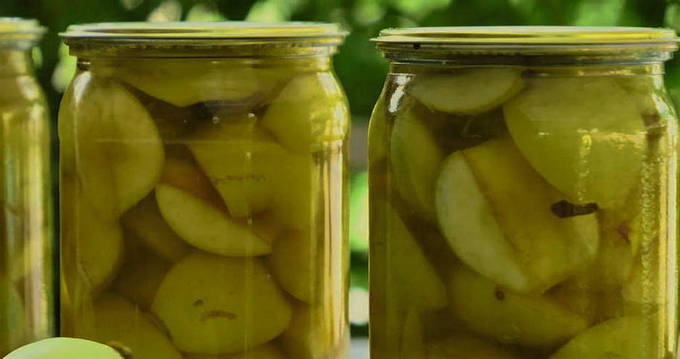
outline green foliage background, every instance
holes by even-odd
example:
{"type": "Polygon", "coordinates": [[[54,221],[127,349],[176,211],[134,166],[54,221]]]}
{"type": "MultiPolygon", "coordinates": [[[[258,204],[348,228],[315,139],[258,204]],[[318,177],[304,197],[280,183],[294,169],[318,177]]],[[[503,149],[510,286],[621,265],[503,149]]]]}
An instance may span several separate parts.
{"type": "MultiPolygon", "coordinates": [[[[380,92],[388,66],[370,41],[382,28],[414,26],[519,25],[639,26],[680,28],[680,0],[0,0],[0,16],[13,16],[37,19],[50,30],[35,55],[39,66],[38,75],[47,93],[55,122],[61,93],[74,72],[75,62],[57,35],[70,24],[94,22],[191,20],[196,21],[244,20],[263,21],[284,21],[288,20],[334,22],[342,24],[350,33],[335,60],[336,69],[350,100],[357,142],[365,142],[362,134],[374,103],[380,92]]],[[[367,288],[367,182],[361,159],[365,156],[360,146],[355,158],[351,202],[351,239],[353,251],[352,281],[355,288],[367,288]]],[[[667,64],[667,84],[676,103],[680,103],[680,60],[673,60],[667,64]]],[[[359,317],[365,317],[365,296],[361,295],[357,307],[359,317]]],[[[355,333],[365,334],[365,326],[354,326],[355,333]]],[[[354,323],[361,323],[361,318],[354,323]]]]}

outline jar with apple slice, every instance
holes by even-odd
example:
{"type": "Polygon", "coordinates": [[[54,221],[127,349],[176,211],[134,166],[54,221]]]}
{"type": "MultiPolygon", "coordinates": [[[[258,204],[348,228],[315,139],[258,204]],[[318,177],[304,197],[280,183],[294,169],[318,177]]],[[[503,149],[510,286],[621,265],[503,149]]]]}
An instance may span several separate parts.
{"type": "Polygon", "coordinates": [[[551,359],[602,358],[665,358],[677,356],[676,224],[677,120],[663,84],[663,64],[677,48],[674,31],[643,28],[513,27],[390,29],[374,41],[390,62],[390,72],[370,122],[369,145],[371,272],[371,358],[530,358],[551,359]]]}
{"type": "Polygon", "coordinates": [[[0,357],[25,344],[56,334],[57,294],[54,248],[55,242],[52,208],[53,202],[50,148],[50,126],[46,100],[35,75],[32,52],[46,30],[34,20],[11,18],[0,18],[0,130],[0,202],[2,213],[0,217],[0,357]]]}
{"type": "Polygon", "coordinates": [[[331,58],[344,35],[335,25],[306,23],[272,24],[229,22],[217,24],[186,23],[152,24],[100,24],[73,26],[62,36],[78,60],[78,72],[65,95],[60,110],[62,201],[62,334],[109,344],[137,359],[226,358],[343,358],[349,335],[347,319],[346,160],[349,115],[345,96],[333,73],[331,58]]]}

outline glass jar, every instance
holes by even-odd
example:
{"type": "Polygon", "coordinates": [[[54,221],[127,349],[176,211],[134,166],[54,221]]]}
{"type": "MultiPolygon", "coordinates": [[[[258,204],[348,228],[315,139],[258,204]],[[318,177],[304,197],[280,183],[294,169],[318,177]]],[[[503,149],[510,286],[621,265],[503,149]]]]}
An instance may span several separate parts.
{"type": "Polygon", "coordinates": [[[389,76],[371,120],[369,141],[371,240],[371,355],[372,359],[469,358],[542,358],[561,359],[594,358],[667,358],[676,357],[677,322],[676,205],[676,117],[663,84],[663,64],[677,48],[673,31],[641,28],[476,27],[385,30],[375,42],[391,63],[389,76]]]}
{"type": "Polygon", "coordinates": [[[299,23],[273,25],[229,22],[217,24],[104,24],[72,26],[63,37],[78,60],[78,70],[60,108],[62,268],[62,334],[101,341],[131,353],[135,359],[194,359],[233,356],[253,358],[343,358],[348,343],[347,300],[348,268],[347,216],[346,212],[348,109],[344,94],[334,74],[330,58],[345,35],[334,25],[299,23]]]}
{"type": "Polygon", "coordinates": [[[11,18],[0,18],[0,112],[0,201],[3,210],[0,219],[0,358],[20,345],[54,335],[56,293],[53,252],[55,238],[53,234],[51,189],[49,117],[44,95],[35,77],[31,52],[45,31],[36,21],[11,18]]]}

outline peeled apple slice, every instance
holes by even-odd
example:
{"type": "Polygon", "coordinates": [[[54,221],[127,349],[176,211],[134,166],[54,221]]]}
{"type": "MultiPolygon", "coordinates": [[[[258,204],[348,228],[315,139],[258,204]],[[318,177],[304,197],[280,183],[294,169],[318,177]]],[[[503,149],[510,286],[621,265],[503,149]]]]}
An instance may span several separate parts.
{"type": "MultiPolygon", "coordinates": [[[[119,215],[136,204],[152,190],[160,177],[164,156],[164,152],[158,130],[150,115],[134,96],[122,85],[116,82],[86,75],[80,75],[74,94],[74,101],[78,106],[72,105],[61,113],[60,121],[72,124],[71,130],[75,133],[67,133],[63,136],[74,137],[77,152],[76,169],[83,191],[96,209],[106,215],[119,215]]],[[[65,125],[64,132],[69,127],[65,125]]]]}
{"type": "Polygon", "coordinates": [[[121,219],[123,226],[142,242],[145,246],[155,253],[168,261],[175,262],[184,257],[189,252],[190,248],[167,224],[160,213],[157,205],[155,196],[148,196],[126,213],[121,219]]]}
{"type": "Polygon", "coordinates": [[[552,355],[549,359],[590,359],[613,358],[627,359],[654,358],[658,357],[656,346],[652,338],[654,330],[654,325],[643,317],[630,316],[612,319],[590,328],[578,335],[552,355]]]}
{"type": "Polygon", "coordinates": [[[344,139],[348,131],[349,117],[348,107],[342,91],[333,75],[321,72],[301,75],[288,83],[270,105],[261,121],[261,125],[266,129],[272,132],[284,147],[294,152],[307,153],[322,149],[322,144],[344,139]]]}
{"type": "Polygon", "coordinates": [[[152,321],[149,316],[140,311],[127,301],[115,295],[106,295],[95,302],[94,313],[94,326],[92,332],[83,333],[83,337],[113,346],[122,350],[120,351],[131,353],[131,357],[137,359],[182,359],[182,355],[173,347],[170,341],[152,321]]]}
{"type": "Polygon", "coordinates": [[[60,338],[49,338],[26,345],[14,351],[3,359],[101,359],[123,359],[121,355],[112,347],[102,344],[82,339],[58,337],[60,338]]]}
{"type": "Polygon", "coordinates": [[[215,355],[193,354],[189,353],[185,354],[184,359],[286,359],[285,355],[273,344],[267,344],[254,348],[252,348],[247,351],[240,353],[215,355]]]}
{"type": "Polygon", "coordinates": [[[427,354],[427,349],[424,342],[424,327],[418,310],[412,309],[407,312],[400,340],[401,352],[401,356],[404,358],[429,358],[427,354]]]}
{"type": "Polygon", "coordinates": [[[323,277],[323,270],[320,266],[323,262],[320,250],[320,239],[303,232],[288,232],[276,239],[269,260],[272,273],[284,290],[296,298],[304,302],[309,303],[317,301],[322,293],[323,277]]]}
{"type": "Polygon", "coordinates": [[[479,68],[481,69],[462,70],[454,74],[426,74],[413,80],[413,84],[406,90],[409,94],[425,105],[433,110],[449,113],[465,115],[478,114],[491,110],[504,103],[518,93],[523,88],[522,70],[510,68],[479,68]]]}
{"type": "Polygon", "coordinates": [[[411,107],[402,113],[395,119],[390,142],[390,157],[395,184],[399,192],[406,202],[418,213],[425,218],[433,221],[436,217],[434,205],[434,195],[436,178],[445,155],[442,149],[438,146],[432,133],[411,107]]]}
{"type": "Polygon", "coordinates": [[[309,306],[303,304],[295,307],[290,324],[283,333],[280,338],[281,343],[289,358],[304,359],[329,358],[334,358],[334,354],[342,346],[346,344],[345,339],[349,333],[338,331],[341,326],[335,325],[343,319],[342,314],[332,309],[332,306],[322,305],[309,306]]]}
{"type": "Polygon", "coordinates": [[[370,164],[375,164],[383,160],[387,157],[388,140],[387,139],[389,135],[387,121],[387,108],[385,104],[385,99],[381,96],[378,100],[372,112],[372,115],[369,124],[368,155],[370,164]]]}
{"type": "MultiPolygon", "coordinates": [[[[121,227],[116,219],[109,218],[94,210],[87,198],[82,197],[73,178],[63,179],[61,186],[63,209],[63,226],[64,248],[65,254],[69,260],[64,261],[65,275],[70,278],[68,282],[74,285],[83,285],[86,291],[97,291],[103,289],[111,282],[119,268],[123,257],[123,239],[121,227]]],[[[80,289],[72,288],[71,290],[77,291],[80,289]]]]}
{"type": "Polygon", "coordinates": [[[272,169],[278,167],[280,162],[285,161],[286,151],[253,123],[249,121],[234,122],[224,121],[218,124],[204,128],[192,137],[189,147],[197,161],[215,188],[219,192],[231,215],[238,218],[249,216],[269,208],[275,193],[275,183],[277,174],[272,169]]]}
{"type": "Polygon", "coordinates": [[[504,113],[509,131],[518,147],[534,168],[550,183],[576,203],[597,203],[600,208],[615,208],[622,205],[639,180],[646,147],[646,129],[635,99],[621,87],[614,78],[598,77],[553,78],[539,78],[532,80],[528,88],[504,106],[504,113]]]}
{"type": "Polygon", "coordinates": [[[240,352],[265,343],[276,337],[286,329],[291,318],[292,308],[262,263],[256,259],[229,258],[197,253],[186,257],[176,265],[164,279],[159,289],[152,307],[154,312],[165,324],[176,347],[183,351],[201,354],[216,354],[240,352]]]}
{"type": "Polygon", "coordinates": [[[584,268],[591,263],[597,254],[599,239],[597,216],[592,214],[561,218],[551,211],[551,206],[561,200],[561,195],[549,186],[529,165],[509,139],[502,138],[488,141],[478,146],[450,155],[444,163],[437,184],[436,205],[440,227],[450,246],[462,261],[478,272],[506,288],[519,292],[542,291],[584,268]]]}
{"type": "Polygon", "coordinates": [[[451,312],[456,320],[460,321],[468,328],[477,333],[494,339],[502,343],[515,344],[532,347],[548,347],[564,342],[587,327],[588,323],[585,318],[566,310],[548,297],[517,294],[512,292],[501,289],[493,282],[461,266],[453,270],[449,279],[448,286],[451,312]]]}
{"type": "Polygon", "coordinates": [[[428,345],[428,359],[450,359],[454,358],[467,359],[516,359],[520,358],[497,344],[463,333],[455,333],[443,339],[436,340],[428,345]]]}
{"type": "Polygon", "coordinates": [[[237,63],[233,60],[193,59],[164,59],[160,60],[136,59],[123,62],[117,62],[115,66],[110,63],[101,69],[111,72],[111,76],[116,77],[151,96],[179,107],[183,107],[198,103],[212,101],[242,101],[258,93],[258,80],[255,71],[252,67],[237,63]]]}
{"type": "Polygon", "coordinates": [[[7,280],[6,278],[0,277],[0,356],[15,348],[24,341],[24,330],[25,326],[24,319],[24,310],[21,297],[14,286],[11,281],[7,280]]]}
{"type": "Polygon", "coordinates": [[[161,213],[170,226],[180,237],[193,246],[211,253],[232,256],[254,256],[267,254],[271,252],[271,245],[264,239],[260,237],[245,225],[236,221],[223,212],[206,202],[181,189],[161,183],[156,189],[156,197],[161,213]]]}
{"type": "Polygon", "coordinates": [[[392,263],[386,290],[389,293],[394,293],[394,300],[406,305],[424,309],[439,309],[445,307],[447,303],[446,287],[437,274],[435,270],[428,261],[413,235],[393,208],[389,207],[387,215],[388,235],[386,254],[388,263],[392,263]]]}

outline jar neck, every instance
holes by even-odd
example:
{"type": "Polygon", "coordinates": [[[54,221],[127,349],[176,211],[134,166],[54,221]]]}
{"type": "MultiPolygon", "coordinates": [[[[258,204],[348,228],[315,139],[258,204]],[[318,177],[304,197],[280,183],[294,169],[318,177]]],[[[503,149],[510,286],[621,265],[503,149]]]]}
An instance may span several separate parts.
{"type": "Polygon", "coordinates": [[[444,71],[457,68],[508,66],[525,68],[532,72],[533,76],[618,76],[651,75],[660,76],[664,74],[664,66],[662,62],[652,63],[622,64],[603,63],[599,64],[581,64],[575,63],[559,65],[548,65],[542,64],[528,65],[493,63],[460,64],[423,62],[390,62],[390,73],[400,73],[402,74],[444,71]]]}
{"type": "Polygon", "coordinates": [[[29,49],[4,48],[0,47],[0,78],[17,76],[21,75],[32,74],[34,66],[32,55],[32,51],[29,49]]]}
{"type": "Polygon", "coordinates": [[[176,64],[180,63],[186,68],[192,68],[199,69],[203,66],[218,66],[222,68],[245,66],[254,67],[267,67],[287,69],[303,69],[307,71],[323,72],[332,70],[332,59],[328,56],[310,56],[308,57],[274,58],[232,58],[228,57],[202,58],[176,58],[178,57],[166,58],[143,57],[135,58],[112,58],[108,57],[78,58],[78,69],[86,71],[106,71],[106,69],[123,65],[128,66],[143,65],[147,64],[161,66],[169,63],[176,64]]]}

